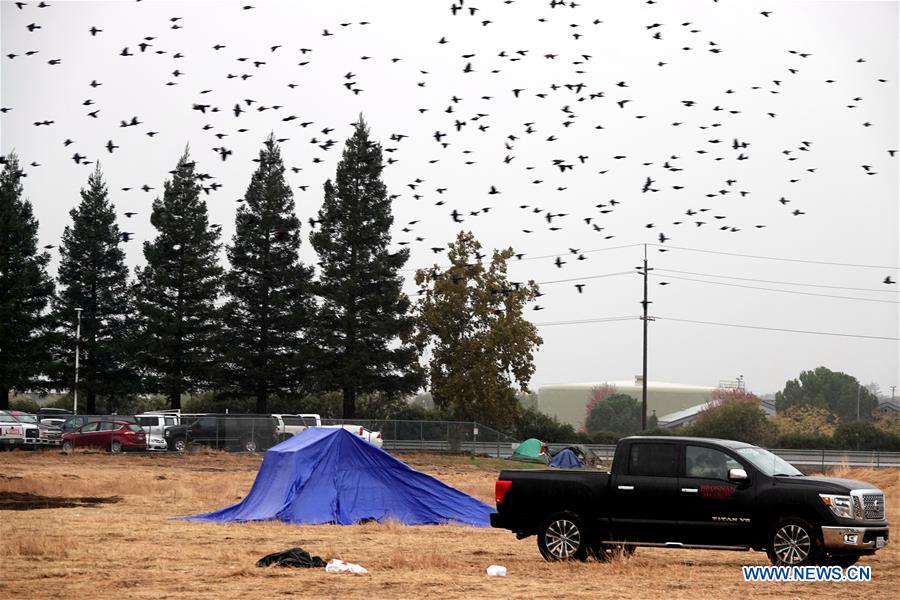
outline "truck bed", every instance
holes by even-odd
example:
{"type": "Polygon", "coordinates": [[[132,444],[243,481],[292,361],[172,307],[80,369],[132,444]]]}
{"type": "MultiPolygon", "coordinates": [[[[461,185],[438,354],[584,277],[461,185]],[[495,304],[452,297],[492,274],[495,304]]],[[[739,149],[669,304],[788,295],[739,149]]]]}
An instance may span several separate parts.
{"type": "Polygon", "coordinates": [[[605,506],[602,500],[608,493],[610,482],[610,474],[605,472],[596,472],[583,469],[562,470],[557,469],[524,470],[514,469],[507,469],[500,472],[499,479],[513,482],[504,495],[502,512],[492,522],[494,526],[509,529],[518,533],[533,533],[541,525],[543,518],[547,515],[560,510],[569,510],[602,518],[601,512],[605,512],[605,506]]]}

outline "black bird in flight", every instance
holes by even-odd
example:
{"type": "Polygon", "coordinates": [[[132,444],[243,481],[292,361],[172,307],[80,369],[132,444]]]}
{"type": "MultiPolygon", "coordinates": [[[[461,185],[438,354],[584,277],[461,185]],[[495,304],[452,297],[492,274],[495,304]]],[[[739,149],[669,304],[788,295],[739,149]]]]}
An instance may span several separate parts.
{"type": "Polygon", "coordinates": [[[892,276],[887,276],[883,281],[884,284],[895,284],[896,282],[890,277],[892,276]]]}

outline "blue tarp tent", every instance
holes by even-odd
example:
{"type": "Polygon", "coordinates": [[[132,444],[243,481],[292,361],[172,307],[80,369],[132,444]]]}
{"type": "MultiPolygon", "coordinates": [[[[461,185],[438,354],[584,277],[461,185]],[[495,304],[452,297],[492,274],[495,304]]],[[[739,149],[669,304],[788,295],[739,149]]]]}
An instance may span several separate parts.
{"type": "Polygon", "coordinates": [[[268,450],[249,494],[238,504],[213,512],[184,518],[188,520],[224,523],[259,520],[275,520],[299,524],[355,524],[361,521],[395,519],[408,525],[454,523],[483,527],[489,527],[489,516],[493,508],[411,467],[342,428],[310,428],[268,450]]]}
{"type": "Polygon", "coordinates": [[[575,452],[568,448],[566,448],[556,454],[550,462],[550,466],[562,468],[580,468],[584,467],[583,461],[579,458],[575,452]]]}

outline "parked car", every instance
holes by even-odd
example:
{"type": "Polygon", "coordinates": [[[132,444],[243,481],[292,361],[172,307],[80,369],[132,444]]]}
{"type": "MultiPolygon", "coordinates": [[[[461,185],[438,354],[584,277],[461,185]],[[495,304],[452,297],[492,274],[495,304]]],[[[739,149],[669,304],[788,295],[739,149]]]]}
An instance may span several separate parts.
{"type": "Polygon", "coordinates": [[[88,423],[101,420],[105,420],[124,421],[134,423],[137,421],[133,415],[73,415],[66,418],[62,426],[62,430],[63,434],[74,431],[88,423]]]}
{"type": "Polygon", "coordinates": [[[134,416],[138,425],[144,430],[147,435],[148,450],[155,451],[153,450],[165,451],[170,449],[165,437],[165,430],[169,427],[180,425],[181,419],[179,410],[173,410],[169,411],[154,411],[134,416]]]}
{"type": "Polygon", "coordinates": [[[578,470],[502,470],[495,487],[497,512],[491,515],[491,526],[514,531],[519,539],[536,534],[539,551],[546,560],[583,559],[591,554],[604,559],[620,548],[629,553],[637,546],[765,551],[774,565],[837,565],[845,568],[887,544],[889,536],[883,491],[868,483],[835,478],[806,476],[781,458],[764,449],[740,442],[715,439],[659,436],[623,438],[618,442],[610,474],[578,470]]]}
{"type": "Polygon", "coordinates": [[[40,418],[39,427],[39,442],[43,445],[60,445],[62,441],[62,426],[65,421],[65,418],[51,417],[46,418],[40,418]]]}
{"type": "Polygon", "coordinates": [[[0,414],[0,447],[10,448],[14,447],[27,448],[34,448],[39,442],[40,437],[39,426],[36,417],[20,411],[2,410],[0,414]]]}
{"type": "Polygon", "coordinates": [[[321,417],[317,414],[272,414],[275,419],[278,431],[278,440],[282,441],[291,437],[303,431],[309,427],[314,427],[321,426],[321,417]]]}
{"type": "Polygon", "coordinates": [[[66,409],[47,407],[40,407],[36,414],[40,422],[48,418],[60,418],[64,419],[73,414],[72,411],[66,409]]]}
{"type": "Polygon", "coordinates": [[[371,431],[360,425],[353,425],[345,424],[343,425],[328,425],[322,427],[329,428],[342,428],[360,437],[364,440],[380,448],[383,448],[383,441],[381,432],[377,432],[371,431]]]}
{"type": "Polygon", "coordinates": [[[270,415],[210,414],[196,416],[191,422],[185,415],[182,425],[172,426],[165,429],[164,436],[170,449],[182,451],[190,444],[197,444],[226,450],[254,452],[263,451],[278,443],[278,432],[275,418],[270,415]]]}
{"type": "Polygon", "coordinates": [[[84,424],[76,430],[64,433],[62,439],[62,451],[69,452],[76,448],[95,448],[106,449],[113,453],[117,453],[127,450],[147,450],[146,433],[135,423],[126,421],[98,420],[84,424]]]}

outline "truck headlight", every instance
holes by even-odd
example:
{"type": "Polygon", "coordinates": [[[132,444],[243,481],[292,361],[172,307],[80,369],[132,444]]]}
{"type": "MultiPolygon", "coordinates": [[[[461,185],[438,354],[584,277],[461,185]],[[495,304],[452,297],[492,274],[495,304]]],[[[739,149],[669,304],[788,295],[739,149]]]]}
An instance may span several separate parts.
{"type": "Polygon", "coordinates": [[[822,500],[831,510],[836,516],[844,518],[853,519],[853,506],[850,496],[840,495],[819,494],[822,500]]]}

